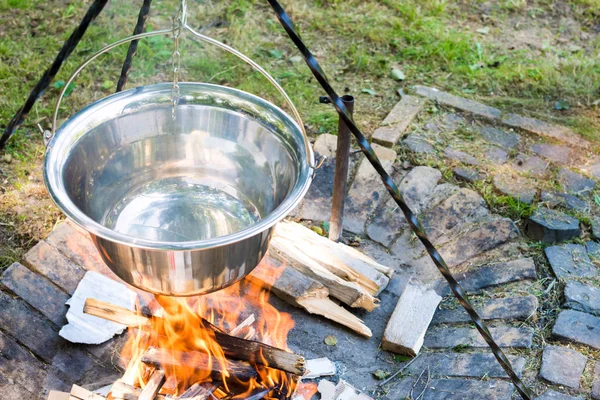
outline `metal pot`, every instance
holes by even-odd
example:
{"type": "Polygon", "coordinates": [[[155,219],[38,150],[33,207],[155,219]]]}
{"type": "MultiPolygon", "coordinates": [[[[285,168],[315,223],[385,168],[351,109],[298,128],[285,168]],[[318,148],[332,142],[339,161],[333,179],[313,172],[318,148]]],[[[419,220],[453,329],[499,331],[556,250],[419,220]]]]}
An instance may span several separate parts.
{"type": "Polygon", "coordinates": [[[313,176],[314,158],[307,139],[299,125],[281,109],[258,97],[232,88],[200,83],[180,83],[179,105],[172,109],[171,84],[158,84],[133,89],[106,97],[88,106],[74,115],[58,129],[48,144],[45,161],[45,180],[52,199],[66,215],[90,234],[104,261],[121,279],[141,289],[157,294],[184,296],[211,292],[229,285],[247,275],[260,261],[267,250],[273,226],[287,215],[299,202],[307,191],[313,176]]]}

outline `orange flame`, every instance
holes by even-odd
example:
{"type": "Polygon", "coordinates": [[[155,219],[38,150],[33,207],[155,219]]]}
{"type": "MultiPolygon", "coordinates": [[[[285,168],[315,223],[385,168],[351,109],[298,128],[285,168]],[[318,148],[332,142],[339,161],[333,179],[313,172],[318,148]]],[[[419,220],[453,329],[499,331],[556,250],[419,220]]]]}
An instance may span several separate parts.
{"type": "MultiPolygon", "coordinates": [[[[221,387],[213,394],[218,398],[234,395],[233,399],[240,398],[260,390],[276,388],[285,393],[293,393],[298,381],[282,371],[260,365],[253,365],[258,377],[245,381],[238,379],[231,373],[231,362],[226,358],[223,350],[215,339],[214,328],[209,329],[208,322],[228,333],[234,332],[236,336],[253,339],[288,351],[287,336],[295,324],[290,314],[280,312],[268,302],[269,288],[256,278],[249,277],[225,289],[208,295],[188,298],[157,296],[153,305],[155,318],[151,318],[151,328],[130,329],[129,337],[121,355],[128,366],[122,379],[125,383],[144,388],[153,369],[141,362],[142,355],[151,347],[165,350],[176,359],[175,365],[161,366],[166,376],[166,382],[161,390],[162,394],[180,395],[195,383],[222,381],[221,387]],[[181,352],[192,353],[203,360],[181,360],[181,352]],[[234,329],[253,314],[255,322],[234,329]],[[198,369],[192,365],[196,361],[201,361],[206,368],[198,369]]],[[[274,280],[284,270],[269,263],[266,258],[257,268],[269,269],[267,273],[261,274],[274,280]]]]}

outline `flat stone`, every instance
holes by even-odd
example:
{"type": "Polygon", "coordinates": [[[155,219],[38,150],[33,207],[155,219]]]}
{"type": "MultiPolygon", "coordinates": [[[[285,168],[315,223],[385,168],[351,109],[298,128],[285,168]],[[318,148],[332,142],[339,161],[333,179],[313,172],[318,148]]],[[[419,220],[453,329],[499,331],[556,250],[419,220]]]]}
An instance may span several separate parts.
{"type": "Polygon", "coordinates": [[[558,246],[551,246],[546,248],[545,252],[552,270],[557,278],[563,279],[574,278],[593,277],[598,274],[597,267],[590,261],[585,247],[577,244],[565,244],[558,246]]]}
{"type": "Polygon", "coordinates": [[[596,242],[592,241],[588,241],[586,244],[586,249],[589,257],[594,258],[600,258],[600,244],[596,242]]]}
{"type": "Polygon", "coordinates": [[[491,400],[511,400],[514,389],[508,381],[498,380],[462,379],[434,379],[428,380],[425,376],[417,383],[417,376],[405,378],[392,386],[387,394],[381,399],[390,400],[409,399],[416,394],[423,393],[422,400],[478,400],[482,399],[491,400]]]}
{"type": "Polygon", "coordinates": [[[503,129],[488,125],[483,125],[479,130],[482,136],[489,142],[497,144],[507,148],[514,148],[519,144],[521,137],[520,135],[514,132],[510,132],[503,129]]]}
{"type": "Polygon", "coordinates": [[[531,150],[538,155],[552,161],[565,165],[569,163],[571,150],[569,147],[557,145],[547,144],[536,144],[531,146],[531,150]]]}
{"type": "Polygon", "coordinates": [[[53,329],[50,321],[30,309],[23,300],[12,297],[0,291],[0,327],[39,357],[45,361],[50,363],[56,352],[56,344],[58,340],[58,335],[53,329]]]}
{"type": "MultiPolygon", "coordinates": [[[[537,312],[538,302],[536,296],[521,296],[514,297],[491,299],[484,301],[482,305],[475,308],[480,316],[485,320],[495,320],[499,319],[508,320],[525,320],[535,316],[537,312]]],[[[471,322],[471,320],[464,308],[459,305],[454,309],[438,309],[432,321],[432,324],[471,322]]]]}
{"type": "Polygon", "coordinates": [[[388,147],[394,146],[402,136],[404,132],[423,108],[425,101],[418,97],[405,95],[395,106],[382,123],[382,127],[376,129],[372,137],[373,141],[388,147]]]}
{"type": "Polygon", "coordinates": [[[548,162],[539,157],[535,156],[529,156],[521,153],[517,155],[516,159],[512,165],[515,170],[520,173],[525,174],[531,175],[532,177],[541,178],[545,176],[547,171],[548,166],[548,162]]]}
{"type": "Polygon", "coordinates": [[[67,309],[65,302],[70,298],[67,294],[59,289],[43,277],[31,271],[24,266],[18,263],[13,263],[10,267],[5,270],[1,280],[2,284],[16,294],[58,326],[62,326],[66,321],[65,316],[67,309]]]}
{"type": "MultiPolygon", "coordinates": [[[[380,177],[367,159],[363,158],[350,188],[346,199],[344,215],[344,228],[349,231],[355,233],[362,233],[365,228],[365,222],[369,216],[382,201],[386,201],[389,197],[385,188],[381,182],[380,177]]],[[[372,147],[379,158],[383,167],[388,173],[392,173],[392,166],[397,154],[392,150],[373,143],[372,147]]]]}
{"type": "Polygon", "coordinates": [[[417,94],[440,103],[446,105],[481,116],[491,119],[499,119],[503,113],[499,109],[485,105],[475,101],[452,95],[434,88],[418,85],[414,87],[417,94]]]}
{"type": "Polygon", "coordinates": [[[494,146],[485,151],[485,156],[488,160],[494,164],[498,165],[502,165],[506,162],[508,157],[508,153],[504,150],[500,148],[494,146]]]}
{"type": "Polygon", "coordinates": [[[472,183],[485,179],[485,175],[475,170],[468,168],[462,168],[458,167],[453,169],[454,176],[457,180],[472,183]]]}
{"type": "Polygon", "coordinates": [[[564,292],[565,301],[563,307],[572,309],[600,316],[600,289],[595,287],[586,285],[576,281],[567,281],[564,292]]]}
{"type": "Polygon", "coordinates": [[[564,340],[587,345],[595,349],[600,349],[600,318],[593,316],[593,315],[573,310],[563,310],[559,314],[552,331],[554,339],[564,340]]]}
{"type": "Polygon", "coordinates": [[[600,218],[593,218],[591,223],[592,227],[592,237],[595,239],[600,239],[600,218]]]}
{"type": "MultiPolygon", "coordinates": [[[[38,393],[43,384],[47,373],[45,365],[37,359],[26,349],[22,347],[12,339],[0,331],[0,385],[4,385],[7,383],[15,385],[19,385],[23,388],[32,393],[38,393]]],[[[3,399],[6,398],[4,392],[0,392],[3,399]]],[[[34,398],[33,397],[22,397],[22,399],[34,398]]]]}
{"type": "Polygon", "coordinates": [[[542,395],[535,398],[535,400],[583,400],[583,398],[581,397],[575,397],[557,392],[553,390],[549,390],[542,394],[542,395]]]}
{"type": "Polygon", "coordinates": [[[409,148],[412,152],[422,154],[432,154],[436,152],[433,147],[426,139],[421,136],[417,134],[412,134],[402,141],[403,145],[409,148]]]}
{"type": "Polygon", "coordinates": [[[511,113],[503,117],[501,121],[502,123],[512,127],[517,128],[542,136],[551,137],[582,148],[586,148],[590,147],[589,142],[583,139],[569,128],[563,126],[553,125],[540,120],[511,113]]]}
{"type": "Polygon", "coordinates": [[[72,262],[53,247],[43,240],[38,243],[23,256],[23,263],[32,270],[42,275],[69,294],[72,294],[77,286],[78,282],[82,279],[85,274],[85,270],[72,262]]]}
{"type": "Polygon", "coordinates": [[[578,389],[580,385],[580,381],[587,362],[587,357],[576,351],[565,347],[557,346],[546,346],[543,351],[542,364],[539,376],[543,379],[554,384],[566,386],[574,389],[578,389]]]}
{"type": "Polygon", "coordinates": [[[553,243],[565,241],[579,236],[581,232],[578,219],[556,210],[552,210],[545,207],[539,207],[529,219],[526,225],[525,230],[526,235],[533,239],[547,243],[553,243]]]}
{"type": "Polygon", "coordinates": [[[594,366],[594,375],[591,395],[593,400],[600,400],[600,362],[596,362],[594,366]]]}
{"type": "Polygon", "coordinates": [[[531,204],[537,195],[537,186],[536,181],[516,175],[510,175],[499,173],[494,176],[493,183],[495,188],[500,192],[505,195],[515,198],[515,199],[527,204],[531,204]]]}
{"type": "Polygon", "coordinates": [[[476,166],[480,165],[479,161],[471,155],[465,152],[455,149],[450,146],[448,146],[444,151],[445,156],[453,160],[459,161],[466,164],[476,166]]]}
{"type": "Polygon", "coordinates": [[[546,203],[553,208],[559,206],[576,211],[584,213],[584,212],[588,212],[590,208],[586,202],[575,196],[564,193],[553,192],[549,192],[543,191],[541,194],[541,200],[546,203]]]}
{"type": "MultiPolygon", "coordinates": [[[[441,178],[441,171],[430,167],[419,166],[412,169],[402,180],[399,185],[400,190],[406,203],[414,214],[418,214],[426,207],[433,191],[441,178]]],[[[375,217],[367,227],[367,233],[370,238],[386,246],[388,246],[399,233],[408,226],[404,216],[395,201],[390,198],[384,207],[380,209],[375,217]]]]}
{"type": "MultiPolygon", "coordinates": [[[[429,349],[448,348],[453,348],[459,346],[464,346],[476,348],[488,348],[487,344],[479,333],[475,328],[462,328],[434,327],[428,331],[425,337],[424,346],[429,349]]],[[[527,328],[519,328],[502,326],[489,328],[493,338],[500,347],[525,348],[532,348],[533,332],[527,328]]]]}
{"type": "Polygon", "coordinates": [[[562,168],[558,174],[558,180],[565,190],[571,193],[580,194],[589,192],[594,189],[595,185],[594,181],[566,168],[562,168]]]}
{"type": "MultiPolygon", "coordinates": [[[[496,378],[506,378],[506,374],[492,353],[474,353],[470,354],[458,353],[423,353],[407,367],[406,372],[410,374],[418,374],[427,367],[432,377],[466,377],[477,378],[481,377],[496,378]]],[[[509,355],[507,355],[515,372],[520,376],[525,364],[525,358],[509,355]]]]}
{"type": "MultiPolygon", "coordinates": [[[[525,258],[506,262],[502,262],[484,266],[478,268],[470,271],[454,274],[464,291],[471,294],[478,293],[485,289],[513,282],[525,280],[537,280],[537,275],[535,265],[532,258],[525,258]]],[[[445,296],[451,294],[451,290],[445,281],[440,281],[437,291],[445,296]]]]}

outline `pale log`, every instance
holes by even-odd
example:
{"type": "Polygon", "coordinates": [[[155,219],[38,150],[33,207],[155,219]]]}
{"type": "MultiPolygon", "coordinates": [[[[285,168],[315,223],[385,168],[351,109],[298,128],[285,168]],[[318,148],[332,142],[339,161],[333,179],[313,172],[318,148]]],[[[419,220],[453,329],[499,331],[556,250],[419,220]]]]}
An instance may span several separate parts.
{"type": "Polygon", "coordinates": [[[70,393],[69,400],[105,400],[105,397],[94,393],[87,390],[77,385],[73,385],[70,393]]]}
{"type": "MultiPolygon", "coordinates": [[[[256,341],[248,340],[231,335],[223,332],[207,321],[206,320],[204,326],[214,332],[216,341],[222,348],[227,357],[244,361],[249,361],[277,369],[297,375],[303,375],[305,371],[304,366],[305,359],[300,355],[256,341]]],[[[87,299],[84,309],[85,313],[126,325],[136,327],[149,327],[150,317],[137,314],[133,311],[93,299],[87,299]]]]}
{"type": "MultiPolygon", "coordinates": [[[[142,389],[129,385],[119,380],[117,380],[112,386],[109,398],[117,400],[138,400],[141,393],[142,393],[142,389]]],[[[156,396],[156,400],[167,400],[171,398],[169,398],[160,394],[156,396]]]]}
{"type": "Polygon", "coordinates": [[[232,336],[238,336],[240,332],[244,329],[248,327],[249,328],[255,321],[255,316],[256,315],[252,314],[251,315],[239,324],[228,333],[232,336]]]}
{"type": "Polygon", "coordinates": [[[164,371],[156,369],[153,372],[145,386],[139,396],[138,400],[154,400],[160,390],[164,384],[166,380],[164,371]]]}
{"type": "Polygon", "coordinates": [[[409,282],[400,297],[393,313],[386,327],[382,341],[382,349],[411,356],[416,356],[423,344],[425,334],[436,310],[442,298],[433,290],[418,284],[414,284],[409,282]]]}
{"type": "Polygon", "coordinates": [[[205,400],[209,398],[216,389],[220,386],[220,382],[208,382],[200,384],[197,383],[188,388],[182,395],[177,398],[177,400],[205,400]]]}

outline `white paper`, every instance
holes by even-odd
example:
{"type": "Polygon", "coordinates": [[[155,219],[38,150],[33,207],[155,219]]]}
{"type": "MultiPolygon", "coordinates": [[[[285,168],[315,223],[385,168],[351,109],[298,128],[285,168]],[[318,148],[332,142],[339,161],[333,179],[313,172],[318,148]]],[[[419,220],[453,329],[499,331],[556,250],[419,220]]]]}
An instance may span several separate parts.
{"type": "Polygon", "coordinates": [[[136,298],[136,293],[132,291],[122,284],[93,271],[88,271],[78,285],[73,295],[66,303],[69,307],[66,317],[68,322],[59,332],[60,336],[73,343],[98,344],[106,342],[115,335],[123,332],[127,326],[83,313],[84,304],[87,298],[92,298],[129,309],[134,310],[136,298]]]}
{"type": "Polygon", "coordinates": [[[319,359],[306,360],[305,366],[307,373],[302,377],[305,379],[312,379],[317,378],[323,376],[330,376],[336,374],[336,368],[335,364],[326,357],[318,358],[319,359]]]}

